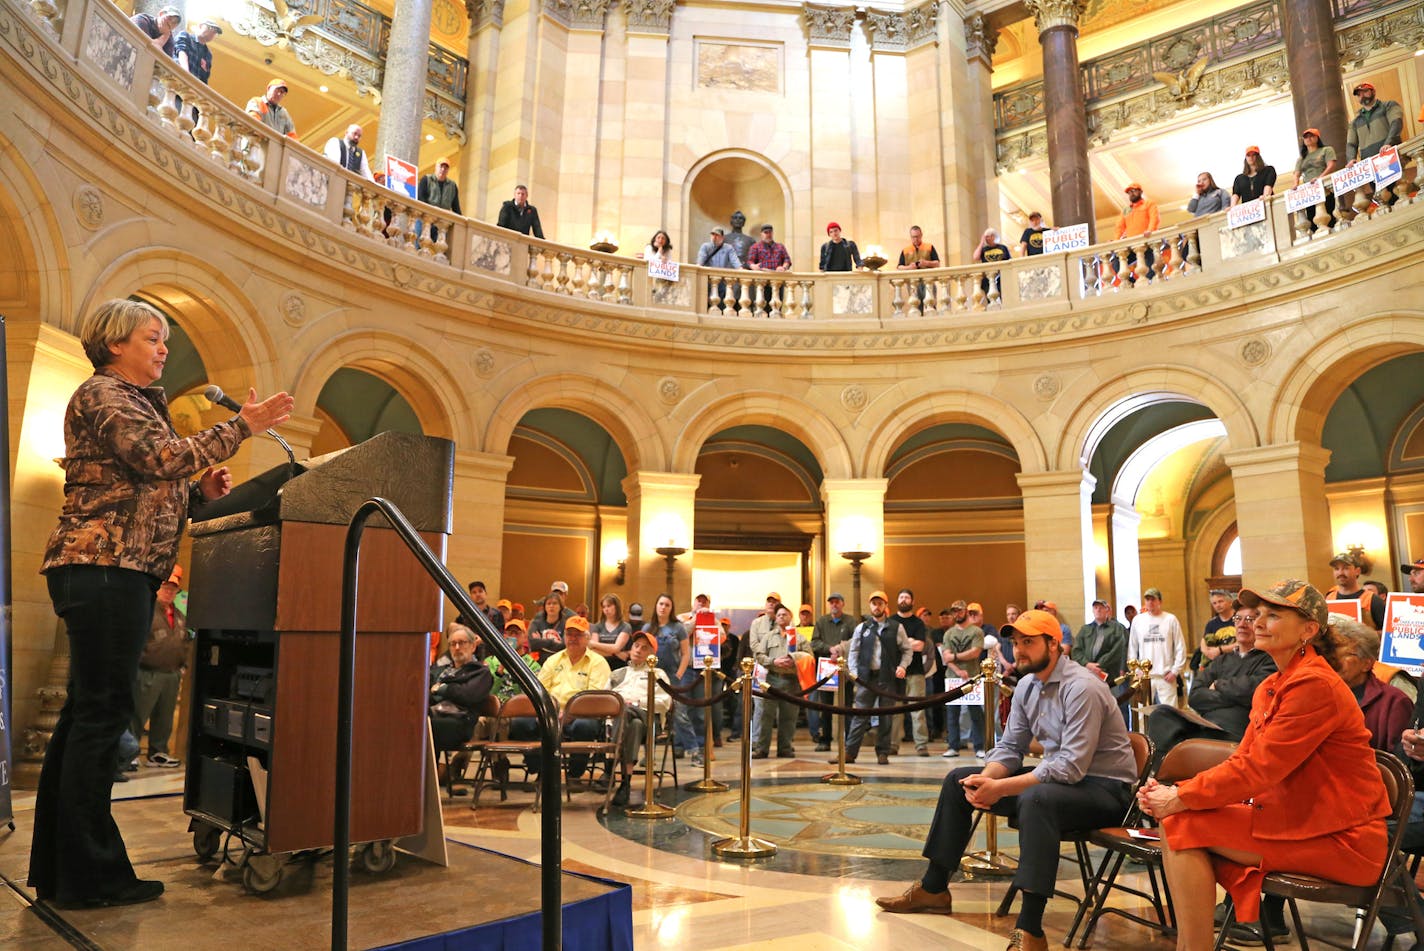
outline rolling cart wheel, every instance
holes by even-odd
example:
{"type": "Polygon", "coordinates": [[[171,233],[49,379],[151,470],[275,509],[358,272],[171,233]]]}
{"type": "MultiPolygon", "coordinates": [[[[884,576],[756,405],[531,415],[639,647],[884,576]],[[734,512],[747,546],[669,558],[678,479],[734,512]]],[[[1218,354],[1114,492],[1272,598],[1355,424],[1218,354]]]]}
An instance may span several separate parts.
{"type": "Polygon", "coordinates": [[[222,830],[206,823],[197,823],[193,831],[193,848],[200,861],[205,863],[212,859],[220,846],[222,830]]]}
{"type": "Polygon", "coordinates": [[[283,864],[274,856],[263,854],[249,856],[242,869],[242,881],[245,889],[254,894],[263,894],[271,891],[277,887],[283,876],[283,864]]]}
{"type": "Polygon", "coordinates": [[[361,860],[363,868],[370,873],[377,874],[385,873],[394,867],[396,859],[395,851],[390,842],[382,840],[370,843],[361,850],[361,860]]]}

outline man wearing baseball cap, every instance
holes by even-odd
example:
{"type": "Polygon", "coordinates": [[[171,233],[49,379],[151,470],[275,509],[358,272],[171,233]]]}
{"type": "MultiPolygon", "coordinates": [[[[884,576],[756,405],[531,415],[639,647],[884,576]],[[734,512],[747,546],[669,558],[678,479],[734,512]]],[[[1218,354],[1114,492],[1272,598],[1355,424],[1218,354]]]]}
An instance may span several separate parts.
{"type": "MultiPolygon", "coordinates": [[[[639,631],[633,634],[629,647],[629,665],[612,672],[609,687],[623,697],[625,703],[621,759],[624,769],[624,777],[612,800],[613,805],[622,806],[628,804],[632,769],[637,763],[639,750],[645,739],[650,719],[646,710],[648,686],[647,658],[656,654],[657,636],[649,631],[639,631]]],[[[672,706],[672,697],[666,690],[654,688],[654,714],[665,717],[672,706]]],[[[667,674],[660,668],[654,668],[658,680],[668,684],[667,674]]]]}
{"type": "Polygon", "coordinates": [[[1127,656],[1129,660],[1146,660],[1151,662],[1150,675],[1155,702],[1176,705],[1178,693],[1178,680],[1186,667],[1185,643],[1181,625],[1176,617],[1162,609],[1162,594],[1159,588],[1149,587],[1143,593],[1144,609],[1133,618],[1129,631],[1127,656]]]}
{"type": "Polygon", "coordinates": [[[1400,569],[1408,577],[1411,593],[1424,593],[1424,558],[1419,558],[1414,563],[1400,565],[1400,569]]]}
{"type": "Polygon", "coordinates": [[[1112,615],[1110,603],[1102,599],[1092,601],[1093,620],[1081,627],[1073,641],[1070,654],[1074,660],[1101,678],[1108,681],[1114,680],[1124,672],[1129,631],[1112,615]]]}
{"type": "Polygon", "coordinates": [[[890,912],[953,914],[953,903],[948,883],[970,841],[975,811],[1007,806],[1019,829],[1019,866],[1012,880],[1022,893],[1021,910],[1008,948],[1044,951],[1049,947],[1042,925],[1043,910],[1055,887],[1062,834],[1116,824],[1128,806],[1137,769],[1127,731],[1108,688],[1100,678],[1072,660],[1063,649],[1059,620],[1047,612],[1031,609],[1001,629],[1001,636],[1014,640],[1016,669],[1020,676],[1003,736],[983,764],[955,769],[945,778],[923,853],[930,861],[923,878],[897,897],[876,899],[879,906],[890,912]],[[1033,740],[1040,742],[1044,752],[1037,767],[1023,765],[1033,740]]]}
{"type": "Polygon", "coordinates": [[[280,135],[296,138],[295,125],[290,115],[282,104],[288,91],[287,82],[278,78],[274,78],[269,81],[264,95],[251,98],[246,105],[245,111],[256,120],[266,125],[280,135]]]}
{"type": "MultiPolygon", "coordinates": [[[[442,156],[436,159],[433,172],[420,177],[417,187],[417,200],[457,215],[462,215],[458,185],[448,176],[451,167],[450,158],[442,156]]],[[[432,223],[431,230],[431,241],[439,241],[439,228],[432,223]]]]}
{"type": "MultiPolygon", "coordinates": [[[[894,700],[873,692],[863,684],[871,683],[887,693],[901,689],[913,656],[909,638],[901,625],[890,616],[888,596],[878,589],[870,594],[871,616],[860,624],[851,637],[847,654],[849,671],[855,682],[853,706],[861,708],[894,706],[894,700]]],[[[846,762],[855,762],[861,743],[870,725],[870,716],[857,716],[852,718],[847,731],[846,748],[846,762]]],[[[888,757],[894,747],[892,717],[880,716],[875,743],[878,764],[888,764],[888,757]]]]}
{"type": "Polygon", "coordinates": [[[1379,101],[1373,83],[1362,82],[1353,87],[1352,94],[1357,100],[1359,107],[1348,128],[1344,160],[1349,164],[1375,156],[1387,145],[1397,145],[1401,143],[1404,114],[1401,104],[1395,100],[1379,101]]]}
{"type": "MultiPolygon", "coordinates": [[[[1123,188],[1129,202],[1122,210],[1116,234],[1117,239],[1148,236],[1160,228],[1160,213],[1156,203],[1144,198],[1142,185],[1137,182],[1132,182],[1123,188]]],[[[1136,250],[1129,250],[1127,256],[1127,279],[1130,283],[1136,280],[1136,274],[1133,269],[1136,262],[1136,250]]],[[[1154,251],[1149,247],[1145,256],[1147,270],[1152,271],[1155,259],[1154,251]]],[[[1114,254],[1112,263],[1114,272],[1118,271],[1117,258],[1114,254]]]]}
{"type": "MultiPolygon", "coordinates": [[[[816,619],[810,644],[811,652],[818,660],[824,658],[833,659],[844,655],[846,641],[850,638],[853,625],[844,612],[844,596],[834,591],[827,598],[827,612],[816,619]]],[[[819,715],[811,732],[816,742],[816,750],[822,752],[829,751],[830,745],[832,716],[828,715],[819,715]]],[[[808,710],[808,722],[812,712],[808,710]]]]}
{"type": "MultiPolygon", "coordinates": [[[[565,649],[555,653],[544,660],[538,674],[539,680],[562,708],[572,696],[582,691],[608,689],[612,670],[601,655],[588,650],[590,635],[588,619],[576,615],[567,619],[564,626],[565,649]]],[[[576,719],[564,725],[563,738],[575,740],[594,740],[600,737],[601,721],[588,719],[576,719]]],[[[510,738],[523,740],[538,738],[538,725],[534,718],[517,718],[510,723],[510,738]]],[[[570,780],[581,777],[587,765],[587,757],[570,756],[567,773],[570,780]]],[[[537,772],[540,766],[537,755],[531,755],[526,758],[530,773],[537,772]]]]}
{"type": "Polygon", "coordinates": [[[1335,555],[1329,563],[1336,584],[1325,593],[1326,600],[1344,600],[1357,599],[1361,601],[1360,613],[1362,621],[1377,630],[1383,630],[1386,606],[1384,599],[1376,596],[1372,590],[1361,583],[1360,578],[1363,566],[1353,552],[1345,551],[1335,555]]]}

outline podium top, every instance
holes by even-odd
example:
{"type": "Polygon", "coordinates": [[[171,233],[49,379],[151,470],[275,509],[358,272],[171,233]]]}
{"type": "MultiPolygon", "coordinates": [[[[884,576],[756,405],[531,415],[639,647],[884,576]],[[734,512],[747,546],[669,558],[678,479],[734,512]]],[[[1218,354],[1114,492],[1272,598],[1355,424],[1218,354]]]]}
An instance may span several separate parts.
{"type": "MultiPolygon", "coordinates": [[[[347,524],[361,503],[373,496],[382,496],[398,506],[418,531],[451,533],[454,443],[443,438],[386,431],[352,447],[291,465],[280,465],[236,486],[226,498],[203,505],[194,515],[191,534],[199,536],[282,521],[297,521],[327,524],[347,524]]],[[[378,513],[370,522],[376,526],[386,522],[378,513]]]]}

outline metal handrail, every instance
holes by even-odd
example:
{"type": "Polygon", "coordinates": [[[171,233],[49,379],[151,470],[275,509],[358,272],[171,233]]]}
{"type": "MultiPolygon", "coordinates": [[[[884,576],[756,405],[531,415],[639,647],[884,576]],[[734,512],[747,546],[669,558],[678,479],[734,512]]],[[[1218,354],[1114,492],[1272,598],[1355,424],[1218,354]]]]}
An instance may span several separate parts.
{"type": "Polygon", "coordinates": [[[344,550],[339,672],[334,871],[331,940],[332,951],[346,951],[348,915],[352,736],[359,557],[362,536],[369,517],[379,511],[441,590],[480,631],[489,650],[496,655],[534,703],[539,724],[543,767],[540,774],[542,805],[541,820],[541,901],[542,949],[554,951],[561,949],[561,803],[559,780],[560,733],[557,707],[547,690],[439,560],[397,506],[382,497],[373,497],[363,502],[350,519],[344,550]]]}

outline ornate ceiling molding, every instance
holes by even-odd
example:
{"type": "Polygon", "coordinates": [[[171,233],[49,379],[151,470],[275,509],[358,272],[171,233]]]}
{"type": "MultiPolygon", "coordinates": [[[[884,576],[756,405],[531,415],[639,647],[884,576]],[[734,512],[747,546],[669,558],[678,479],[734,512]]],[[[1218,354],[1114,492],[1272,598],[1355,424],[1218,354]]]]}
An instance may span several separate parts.
{"type": "Polygon", "coordinates": [[[1087,0],[1024,0],[1025,6],[1034,17],[1036,27],[1040,34],[1057,27],[1070,27],[1076,31],[1079,23],[1087,7],[1087,0]]]}
{"type": "Polygon", "coordinates": [[[806,4],[803,8],[803,19],[811,46],[816,47],[843,49],[850,49],[852,32],[856,17],[855,7],[837,7],[806,4]]]}

